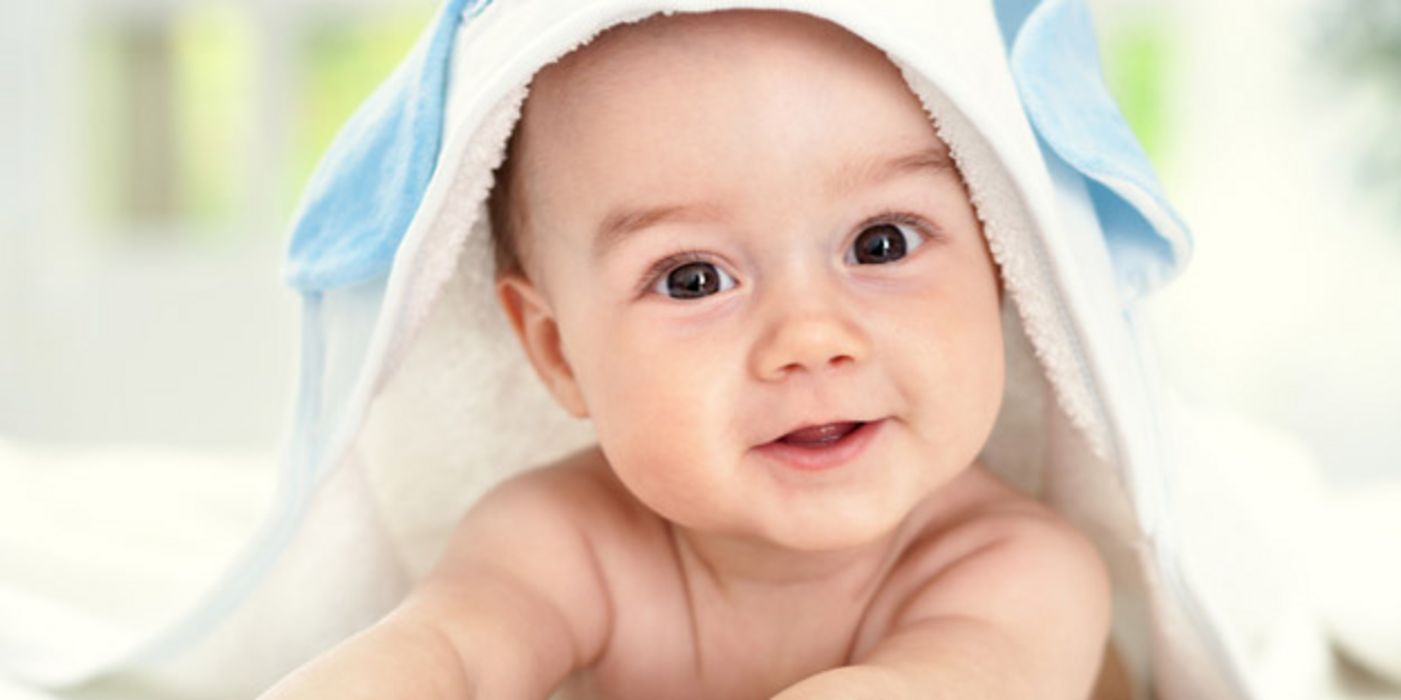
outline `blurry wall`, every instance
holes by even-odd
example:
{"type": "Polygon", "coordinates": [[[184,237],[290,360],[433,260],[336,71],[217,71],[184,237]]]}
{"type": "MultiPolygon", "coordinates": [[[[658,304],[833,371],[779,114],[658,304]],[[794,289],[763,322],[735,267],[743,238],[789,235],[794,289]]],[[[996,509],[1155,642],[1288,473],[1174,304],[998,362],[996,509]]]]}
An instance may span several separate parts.
{"type": "Polygon", "coordinates": [[[156,443],[209,449],[273,450],[282,433],[295,370],[297,301],[278,279],[281,250],[298,191],[338,126],[405,52],[433,9],[429,2],[303,0],[244,2],[152,0],[10,1],[0,4],[0,140],[0,179],[5,205],[0,224],[0,436],[58,443],[156,443]]]}

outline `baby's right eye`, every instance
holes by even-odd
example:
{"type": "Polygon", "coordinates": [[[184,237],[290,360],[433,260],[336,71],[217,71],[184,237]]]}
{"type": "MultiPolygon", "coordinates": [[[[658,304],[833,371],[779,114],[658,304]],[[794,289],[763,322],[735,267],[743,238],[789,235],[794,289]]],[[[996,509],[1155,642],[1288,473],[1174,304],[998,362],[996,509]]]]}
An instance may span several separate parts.
{"type": "Polygon", "coordinates": [[[734,279],[714,264],[702,261],[691,261],[672,268],[658,279],[654,285],[652,291],[672,298],[684,300],[701,298],[735,287],[734,279]]]}

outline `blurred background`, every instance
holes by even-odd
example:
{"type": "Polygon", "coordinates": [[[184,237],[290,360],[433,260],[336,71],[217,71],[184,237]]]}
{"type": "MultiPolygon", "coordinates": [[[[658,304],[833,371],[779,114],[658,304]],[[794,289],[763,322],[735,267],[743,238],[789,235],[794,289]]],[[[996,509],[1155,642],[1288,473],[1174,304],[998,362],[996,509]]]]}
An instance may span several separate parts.
{"type": "Polygon", "coordinates": [[[1109,83],[1157,167],[1170,197],[1196,235],[1196,255],[1183,276],[1152,302],[1163,365],[1177,387],[1193,402],[1242,412],[1296,435],[1317,456],[1329,481],[1352,484],[1401,474],[1401,167],[1401,3],[1394,0],[1274,0],[1262,3],[1107,0],[1093,2],[1109,83]]]}
{"type": "MultiPolygon", "coordinates": [[[[342,122],[404,55],[435,10],[423,0],[0,0],[0,350],[0,660],[51,646],[50,655],[83,654],[73,640],[143,639],[191,607],[238,554],[271,509],[280,443],[287,430],[297,354],[297,298],[280,283],[281,250],[300,189],[342,122]]],[[[161,697],[149,689],[114,689],[100,683],[64,698],[161,697]]],[[[0,698],[40,698],[8,684],[0,666],[0,698]]]]}
{"type": "Polygon", "coordinates": [[[273,451],[283,428],[296,351],[294,299],[279,283],[279,254],[299,190],[338,127],[408,48],[433,11],[429,2],[313,0],[220,3],[178,0],[4,0],[1,18],[4,101],[0,175],[6,202],[0,226],[0,434],[27,441],[64,444],[155,443],[205,451],[273,451]]]}
{"type": "MultiPolygon", "coordinates": [[[[340,124],[408,49],[436,4],[417,0],[0,0],[0,400],[0,509],[34,528],[61,517],[91,525],[72,537],[141,537],[153,544],[148,579],[176,590],[158,555],[180,537],[168,525],[184,514],[209,518],[212,503],[229,524],[221,534],[185,541],[187,589],[217,573],[265,510],[294,385],[297,300],[279,281],[281,249],[300,189],[340,124]],[[121,509],[141,502],[142,519],[121,509]]],[[[1208,0],[1092,0],[1107,77],[1197,240],[1196,257],[1183,277],[1150,303],[1165,371],[1191,402],[1242,412],[1293,434],[1316,455],[1329,482],[1352,485],[1401,476],[1401,143],[1401,0],[1276,0],[1251,4],[1208,0]]],[[[0,580],[66,580],[60,563],[10,528],[0,534],[0,580]]],[[[139,580],[141,569],[129,560],[121,565],[139,580]]]]}

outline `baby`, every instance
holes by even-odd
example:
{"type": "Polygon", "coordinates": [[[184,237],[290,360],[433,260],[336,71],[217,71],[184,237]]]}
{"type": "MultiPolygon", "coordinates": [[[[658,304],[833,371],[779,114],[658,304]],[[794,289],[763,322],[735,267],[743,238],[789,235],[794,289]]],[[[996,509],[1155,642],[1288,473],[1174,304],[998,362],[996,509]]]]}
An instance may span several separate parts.
{"type": "Polygon", "coordinates": [[[731,11],[663,16],[612,29],[537,75],[491,201],[501,304],[538,376],[566,411],[593,421],[600,446],[512,480],[491,491],[465,516],[436,569],[385,619],[288,677],[265,697],[291,697],[592,698],[1085,698],[1094,691],[1110,623],[1110,583],[1093,546],[1053,512],[988,475],[975,461],[998,414],[1004,379],[1000,282],[959,171],[897,69],[875,48],[832,23],[789,12],[731,11]]]}

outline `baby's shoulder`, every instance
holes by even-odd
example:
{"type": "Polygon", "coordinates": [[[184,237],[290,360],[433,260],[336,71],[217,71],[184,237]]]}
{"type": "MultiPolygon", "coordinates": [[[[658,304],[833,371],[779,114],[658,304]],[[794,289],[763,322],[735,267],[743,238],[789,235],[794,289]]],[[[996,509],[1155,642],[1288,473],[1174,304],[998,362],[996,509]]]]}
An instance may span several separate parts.
{"type": "Polygon", "coordinates": [[[509,551],[536,554],[557,559],[586,559],[604,594],[614,597],[622,587],[633,601],[640,593],[631,582],[656,579],[655,570],[669,570],[671,542],[668,524],[638,500],[618,479],[596,446],[511,477],[484,495],[464,518],[458,529],[468,536],[456,538],[461,542],[484,538],[509,551]]]}
{"type": "MultiPolygon", "coordinates": [[[[482,496],[457,524],[438,563],[408,597],[405,606],[419,610],[417,620],[428,620],[470,653],[510,657],[514,662],[534,658],[538,668],[526,669],[552,688],[570,671],[598,658],[612,633],[615,592],[610,582],[618,577],[615,562],[618,538],[630,531],[645,531],[649,524],[617,482],[596,450],[577,453],[550,465],[527,471],[500,483],[482,496]],[[474,647],[482,629],[496,629],[498,653],[474,647]],[[499,638],[509,632],[512,639],[499,638]]],[[[503,696],[526,696],[530,694],[511,692],[503,696]]]]}
{"type": "Polygon", "coordinates": [[[1083,537],[1061,515],[1039,500],[1018,490],[982,467],[974,467],[965,472],[939,496],[922,504],[923,511],[915,514],[917,534],[913,539],[928,548],[960,552],[969,547],[977,548],[995,541],[1005,541],[1031,537],[1058,536],[1074,539],[1083,537]]]}
{"type": "Polygon", "coordinates": [[[990,551],[1041,552],[1034,562],[1018,559],[1018,564],[1029,565],[1094,567],[1100,565],[1093,544],[1063,516],[1042,502],[1018,490],[982,468],[974,468],[965,473],[940,499],[929,503],[927,513],[921,516],[902,562],[915,579],[937,575],[958,564],[989,559],[972,557],[976,553],[990,551]]]}
{"type": "Polygon", "coordinates": [[[490,533],[482,533],[494,538],[520,539],[527,534],[521,530],[536,526],[571,533],[571,539],[580,547],[591,548],[609,545],[612,539],[656,527],[657,518],[637,501],[616,478],[598,448],[594,447],[567,456],[553,463],[528,470],[502,482],[486,493],[463,518],[460,528],[477,529],[478,521],[491,521],[490,533]]]}
{"type": "Polygon", "coordinates": [[[869,646],[894,630],[922,619],[970,617],[986,620],[1007,630],[1022,628],[1025,620],[1047,617],[1045,605],[1065,612],[1091,637],[1107,626],[1108,577],[1092,541],[1054,510],[977,467],[962,475],[946,492],[919,511],[903,552],[888,576],[866,622],[863,636],[869,646]]]}

